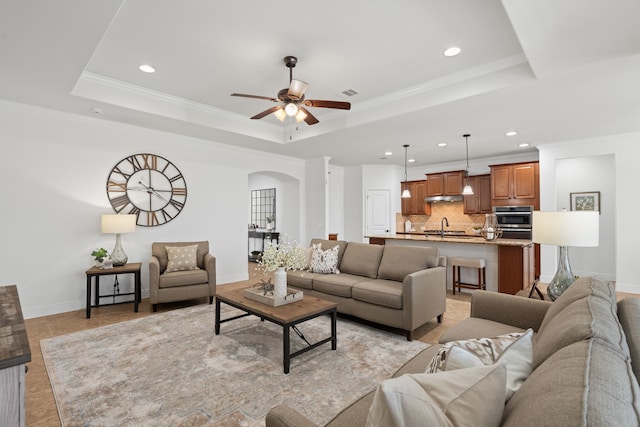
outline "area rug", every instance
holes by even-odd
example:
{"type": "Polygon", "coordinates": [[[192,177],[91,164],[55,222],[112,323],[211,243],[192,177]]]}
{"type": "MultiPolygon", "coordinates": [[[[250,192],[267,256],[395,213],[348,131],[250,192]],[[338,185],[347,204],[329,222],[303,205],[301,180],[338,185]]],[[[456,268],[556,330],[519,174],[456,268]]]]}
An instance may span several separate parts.
{"type": "MultiPolygon", "coordinates": [[[[408,342],[404,337],[344,319],[338,319],[338,349],[332,352],[330,344],[325,344],[292,360],[290,373],[284,375],[282,365],[282,328],[252,316],[221,324],[221,335],[214,335],[214,305],[204,304],[134,320],[43,340],[41,348],[63,426],[263,426],[266,413],[274,406],[283,403],[292,406],[318,424],[323,425],[346,406],[390,376],[404,363],[428,345],[419,341],[408,342]]],[[[330,319],[326,316],[299,325],[301,332],[312,343],[329,335],[330,319]]],[[[291,333],[292,352],[306,345],[296,334],[291,333]]],[[[223,305],[222,319],[241,313],[223,305]]]]}

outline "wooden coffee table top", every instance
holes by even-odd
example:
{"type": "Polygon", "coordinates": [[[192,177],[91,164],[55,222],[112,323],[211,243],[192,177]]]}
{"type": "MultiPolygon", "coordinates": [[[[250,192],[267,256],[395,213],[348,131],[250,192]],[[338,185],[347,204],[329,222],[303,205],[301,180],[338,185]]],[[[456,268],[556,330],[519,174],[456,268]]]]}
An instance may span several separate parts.
{"type": "Polygon", "coordinates": [[[306,318],[315,314],[325,312],[333,308],[337,307],[337,303],[332,302],[315,297],[304,295],[302,300],[276,307],[272,307],[268,305],[249,299],[244,296],[244,289],[251,287],[245,282],[221,285],[216,287],[216,298],[218,298],[223,302],[230,302],[243,307],[249,308],[254,312],[274,320],[287,324],[294,323],[299,319],[306,318]]]}

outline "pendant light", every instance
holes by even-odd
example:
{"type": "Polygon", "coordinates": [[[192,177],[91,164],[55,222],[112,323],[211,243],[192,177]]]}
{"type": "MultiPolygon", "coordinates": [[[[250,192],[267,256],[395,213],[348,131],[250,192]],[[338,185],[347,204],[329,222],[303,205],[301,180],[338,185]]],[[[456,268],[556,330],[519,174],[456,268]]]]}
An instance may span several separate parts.
{"type": "Polygon", "coordinates": [[[405,187],[402,193],[401,198],[411,198],[411,195],[409,190],[407,186],[407,150],[409,146],[409,145],[405,144],[403,146],[405,150],[405,154],[404,173],[404,177],[405,187]]]}
{"type": "Polygon", "coordinates": [[[474,193],[472,188],[469,183],[469,165],[468,144],[468,138],[471,134],[464,134],[463,137],[465,138],[466,144],[466,160],[465,179],[466,179],[464,188],[462,194],[465,195],[473,195],[474,193]]]}

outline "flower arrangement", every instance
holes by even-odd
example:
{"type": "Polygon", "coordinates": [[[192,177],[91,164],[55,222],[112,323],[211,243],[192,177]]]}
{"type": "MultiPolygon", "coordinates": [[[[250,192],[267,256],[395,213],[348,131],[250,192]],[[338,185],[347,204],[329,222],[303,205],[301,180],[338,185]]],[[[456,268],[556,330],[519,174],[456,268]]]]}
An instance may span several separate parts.
{"type": "Polygon", "coordinates": [[[282,243],[278,244],[268,244],[266,248],[263,252],[262,256],[259,262],[260,267],[265,271],[274,271],[279,268],[283,268],[286,270],[300,270],[306,267],[305,251],[293,240],[285,236],[282,243]]]}

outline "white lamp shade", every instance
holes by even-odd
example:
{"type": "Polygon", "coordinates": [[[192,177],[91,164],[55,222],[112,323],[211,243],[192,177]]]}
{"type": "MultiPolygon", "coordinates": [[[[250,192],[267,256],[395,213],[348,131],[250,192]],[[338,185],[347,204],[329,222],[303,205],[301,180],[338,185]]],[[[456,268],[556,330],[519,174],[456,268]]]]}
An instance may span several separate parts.
{"type": "Polygon", "coordinates": [[[536,243],[564,246],[587,247],[595,247],[599,245],[599,212],[595,211],[571,211],[553,212],[533,211],[532,236],[532,240],[536,243]]]}
{"type": "Polygon", "coordinates": [[[281,108],[272,113],[283,123],[287,115],[284,109],[282,108],[281,108]]]}
{"type": "Polygon", "coordinates": [[[408,189],[404,189],[402,193],[401,198],[411,198],[411,195],[409,190],[408,189]]]}
{"type": "Polygon", "coordinates": [[[465,195],[474,195],[474,193],[472,188],[468,183],[464,188],[462,194],[465,195]]]}
{"type": "Polygon", "coordinates": [[[137,216],[133,215],[106,214],[101,216],[101,229],[102,233],[120,234],[127,233],[131,233],[135,231],[136,226],[137,216]]]}
{"type": "Polygon", "coordinates": [[[298,108],[296,104],[292,103],[287,103],[284,109],[287,115],[290,116],[296,116],[294,115],[298,112],[298,108]]]}
{"type": "Polygon", "coordinates": [[[292,79],[288,91],[287,95],[293,99],[300,99],[308,86],[306,82],[294,79],[292,79]]]}

